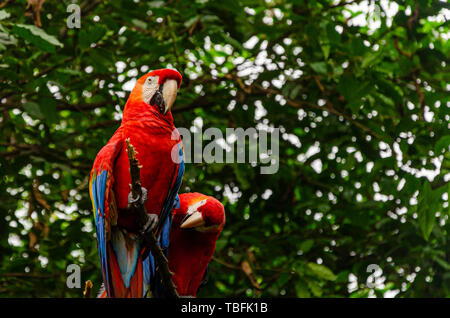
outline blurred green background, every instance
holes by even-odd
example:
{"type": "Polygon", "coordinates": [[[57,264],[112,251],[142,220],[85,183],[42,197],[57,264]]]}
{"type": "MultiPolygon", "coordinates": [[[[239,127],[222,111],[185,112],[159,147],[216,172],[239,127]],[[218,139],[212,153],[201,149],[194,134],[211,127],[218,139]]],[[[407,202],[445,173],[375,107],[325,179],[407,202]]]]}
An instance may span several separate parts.
{"type": "Polygon", "coordinates": [[[262,175],[250,164],[187,164],[181,192],[196,191],[215,196],[226,205],[227,222],[210,265],[211,278],[198,297],[394,297],[450,297],[450,268],[448,182],[450,178],[449,131],[449,2],[420,0],[391,1],[271,0],[184,1],[94,0],[76,2],[81,8],[81,28],[67,28],[66,21],[73,12],[66,10],[71,1],[0,1],[0,297],[82,297],[82,290],[66,288],[66,266],[73,263],[82,266],[82,283],[90,278],[96,291],[102,283],[87,184],[90,168],[97,153],[118,127],[125,102],[136,78],[153,69],[169,67],[178,69],[184,78],[173,112],[176,126],[189,128],[228,127],[280,127],[280,167],[277,174],[262,175]]]}

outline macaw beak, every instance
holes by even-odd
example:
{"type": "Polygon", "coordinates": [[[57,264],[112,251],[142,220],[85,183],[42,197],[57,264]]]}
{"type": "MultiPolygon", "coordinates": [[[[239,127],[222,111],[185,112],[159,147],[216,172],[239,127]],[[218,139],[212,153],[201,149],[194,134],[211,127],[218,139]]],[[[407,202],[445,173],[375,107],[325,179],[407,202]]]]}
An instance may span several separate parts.
{"type": "Polygon", "coordinates": [[[169,79],[164,82],[162,92],[163,97],[165,106],[163,114],[165,115],[172,107],[175,101],[177,94],[178,86],[178,82],[173,79],[169,79]]]}
{"type": "Polygon", "coordinates": [[[180,227],[183,229],[193,228],[196,227],[202,226],[206,223],[205,222],[200,212],[195,212],[189,216],[181,225],[180,227]]]}

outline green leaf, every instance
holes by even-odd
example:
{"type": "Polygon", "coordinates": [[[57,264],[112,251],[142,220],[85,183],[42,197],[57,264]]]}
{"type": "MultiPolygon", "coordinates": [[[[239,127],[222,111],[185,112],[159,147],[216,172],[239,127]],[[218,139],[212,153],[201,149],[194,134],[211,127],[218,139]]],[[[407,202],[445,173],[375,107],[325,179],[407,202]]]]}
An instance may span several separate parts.
{"type": "Polygon", "coordinates": [[[312,293],[315,297],[321,297],[323,293],[322,290],[321,286],[316,282],[314,281],[308,281],[308,286],[312,293]]]}
{"type": "Polygon", "coordinates": [[[443,268],[447,271],[450,271],[450,264],[445,260],[437,256],[433,257],[433,259],[443,268]]]}
{"type": "Polygon", "coordinates": [[[222,36],[224,41],[227,43],[240,50],[244,50],[244,49],[241,43],[228,35],[226,33],[222,33],[221,36],[222,36]]]}
{"type": "Polygon", "coordinates": [[[245,190],[251,187],[250,183],[248,181],[248,171],[242,168],[242,165],[237,164],[233,166],[233,169],[237,179],[239,182],[241,188],[245,190]]]}
{"type": "Polygon", "coordinates": [[[96,43],[106,34],[107,30],[105,27],[97,25],[89,28],[82,29],[79,34],[79,42],[80,46],[84,49],[89,48],[91,44],[96,43]]]}
{"type": "Polygon", "coordinates": [[[370,89],[369,83],[362,83],[355,78],[356,77],[349,75],[351,76],[347,76],[341,77],[339,82],[337,86],[337,90],[342,94],[349,103],[349,107],[355,112],[358,110],[361,103],[361,98],[367,95],[370,89]]]}
{"type": "Polygon", "coordinates": [[[280,276],[280,277],[277,281],[278,286],[281,287],[285,286],[288,281],[290,280],[291,276],[289,273],[282,273],[280,276]]]}
{"type": "Polygon", "coordinates": [[[324,55],[325,60],[327,60],[329,56],[331,47],[329,46],[331,45],[325,44],[327,45],[323,44],[325,45],[321,45],[321,48],[324,55]]]}
{"type": "Polygon", "coordinates": [[[307,253],[312,247],[314,244],[314,240],[311,239],[303,241],[300,245],[300,249],[304,252],[302,253],[307,253]]]}
{"type": "Polygon", "coordinates": [[[422,189],[418,198],[418,220],[421,231],[423,236],[426,241],[428,241],[432,230],[435,223],[435,212],[436,214],[435,207],[435,203],[433,200],[433,193],[429,181],[425,179],[422,189]]]}
{"type": "Polygon", "coordinates": [[[309,298],[311,297],[311,293],[309,291],[307,284],[302,281],[304,280],[300,281],[295,285],[296,293],[297,297],[302,298],[309,298]]]}
{"type": "Polygon", "coordinates": [[[165,2],[163,1],[152,1],[148,3],[149,7],[154,8],[159,8],[164,6],[165,2]]]}
{"type": "Polygon", "coordinates": [[[186,21],[184,24],[185,27],[190,28],[194,23],[200,19],[200,16],[197,15],[187,20],[186,21]]]}
{"type": "Polygon", "coordinates": [[[23,106],[24,110],[32,117],[33,117],[37,119],[42,119],[43,117],[40,107],[37,103],[31,102],[26,102],[23,106]]]}
{"type": "Polygon", "coordinates": [[[147,23],[141,20],[137,19],[132,19],[132,21],[131,22],[136,26],[144,30],[148,28],[147,23]]]}
{"type": "Polygon", "coordinates": [[[307,264],[307,265],[314,273],[319,278],[332,281],[336,279],[336,276],[330,269],[323,265],[311,262],[307,264]]]}
{"type": "Polygon", "coordinates": [[[40,111],[45,120],[48,124],[53,124],[57,122],[58,120],[58,114],[56,106],[56,101],[52,98],[46,97],[41,99],[40,107],[40,111]]]}
{"type": "Polygon", "coordinates": [[[13,35],[9,34],[8,30],[6,29],[1,25],[0,26],[0,46],[2,46],[5,50],[7,44],[8,45],[15,45],[17,44],[17,40],[16,39],[13,35]]]}
{"type": "Polygon", "coordinates": [[[321,74],[325,74],[327,71],[327,67],[325,62],[315,62],[310,64],[311,68],[317,73],[321,74]]]}
{"type": "Polygon", "coordinates": [[[44,30],[33,25],[16,24],[13,28],[14,32],[17,36],[21,37],[39,48],[43,50],[51,53],[55,52],[55,46],[63,47],[63,44],[58,41],[54,36],[47,34],[44,30]]]}
{"type": "Polygon", "coordinates": [[[450,145],[450,135],[448,135],[440,138],[436,143],[434,149],[435,155],[441,154],[442,150],[448,151],[448,149],[450,145]]]}
{"type": "Polygon", "coordinates": [[[6,19],[10,17],[10,13],[8,13],[8,12],[4,10],[0,10],[0,20],[2,20],[6,19]]]}
{"type": "Polygon", "coordinates": [[[370,52],[372,53],[367,53],[363,58],[361,64],[361,68],[363,68],[363,69],[371,66],[375,64],[381,56],[382,56],[380,52],[370,52]]]}

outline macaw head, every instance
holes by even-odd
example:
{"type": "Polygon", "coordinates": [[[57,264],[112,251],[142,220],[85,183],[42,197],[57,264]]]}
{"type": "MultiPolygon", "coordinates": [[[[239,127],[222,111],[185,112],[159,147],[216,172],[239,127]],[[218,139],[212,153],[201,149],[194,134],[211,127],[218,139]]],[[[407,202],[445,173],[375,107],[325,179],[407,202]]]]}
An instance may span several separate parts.
{"type": "Polygon", "coordinates": [[[221,232],[222,229],[225,223],[225,213],[223,205],[216,199],[212,197],[203,195],[191,201],[187,206],[187,212],[179,227],[182,229],[193,229],[200,232],[221,232]]]}
{"type": "Polygon", "coordinates": [[[133,89],[128,100],[127,104],[131,103],[133,105],[142,105],[143,102],[145,106],[154,108],[162,115],[166,115],[172,107],[175,101],[177,93],[182,81],[182,77],[178,71],[171,69],[159,69],[150,72],[140,78],[133,89]]]}

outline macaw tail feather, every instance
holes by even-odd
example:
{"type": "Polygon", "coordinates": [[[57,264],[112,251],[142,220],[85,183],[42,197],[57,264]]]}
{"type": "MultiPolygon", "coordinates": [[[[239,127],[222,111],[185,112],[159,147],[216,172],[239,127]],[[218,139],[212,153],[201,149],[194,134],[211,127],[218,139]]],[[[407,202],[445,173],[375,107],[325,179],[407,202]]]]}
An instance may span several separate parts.
{"type": "Polygon", "coordinates": [[[107,295],[104,283],[102,283],[100,288],[97,294],[96,298],[107,298],[107,295]]]}
{"type": "Polygon", "coordinates": [[[111,234],[111,240],[107,245],[109,259],[108,261],[110,268],[110,280],[112,283],[112,289],[110,292],[111,297],[122,298],[138,298],[143,297],[144,293],[143,282],[144,276],[140,243],[132,238],[130,235],[114,227],[111,234]]]}

